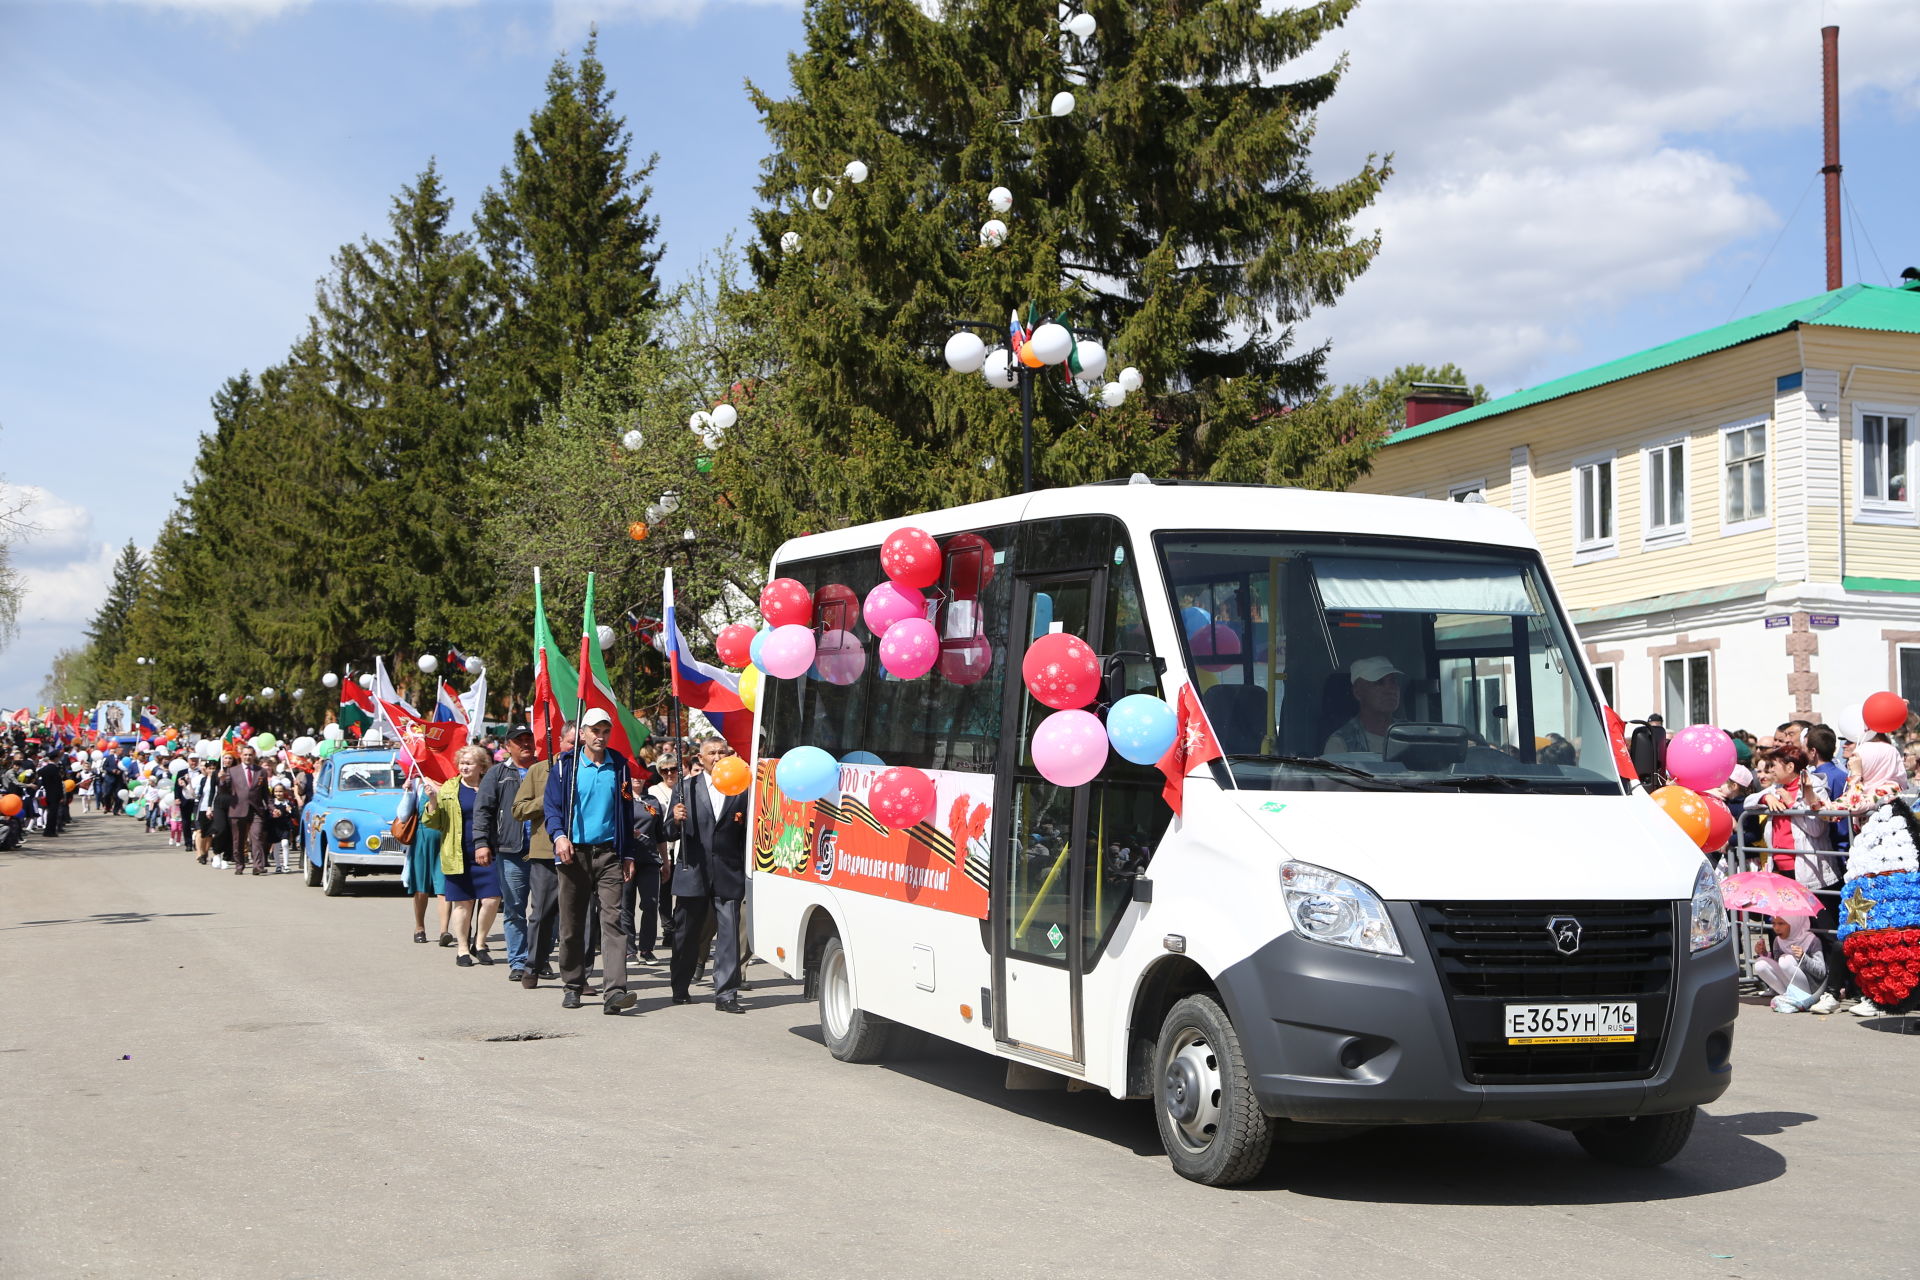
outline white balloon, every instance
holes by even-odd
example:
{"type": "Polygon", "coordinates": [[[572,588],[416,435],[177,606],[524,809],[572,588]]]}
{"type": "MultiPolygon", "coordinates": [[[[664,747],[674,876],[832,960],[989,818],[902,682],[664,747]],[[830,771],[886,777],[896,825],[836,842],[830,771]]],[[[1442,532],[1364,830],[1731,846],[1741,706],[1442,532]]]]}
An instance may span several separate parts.
{"type": "Polygon", "coordinates": [[[1108,356],[1102,344],[1093,340],[1082,340],[1077,343],[1077,354],[1081,369],[1075,376],[1078,380],[1090,383],[1099,379],[1107,368],[1108,356]]]}
{"type": "Polygon", "coordinates": [[[1061,91],[1054,96],[1050,105],[1051,114],[1057,118],[1067,116],[1075,110],[1076,104],[1075,96],[1071,93],[1066,91],[1061,91]]]}
{"type": "Polygon", "coordinates": [[[843,173],[848,181],[856,185],[864,182],[869,175],[869,168],[865,163],[859,160],[852,160],[846,166],[843,173]]]}
{"type": "Polygon", "coordinates": [[[974,332],[962,331],[952,335],[945,344],[945,358],[951,370],[961,373],[972,373],[981,370],[986,358],[985,342],[974,332]]]}
{"type": "Polygon", "coordinates": [[[439,665],[439,660],[434,654],[422,654],[417,661],[417,665],[420,671],[425,674],[432,674],[438,671],[439,665]]]}
{"type": "Polygon", "coordinates": [[[375,675],[372,673],[364,673],[357,679],[364,690],[371,691],[375,685],[375,675]]]}
{"type": "Polygon", "coordinates": [[[304,698],[305,692],[304,688],[295,688],[289,695],[291,699],[298,701],[304,698]]]}
{"type": "Polygon", "coordinates": [[[988,200],[990,207],[994,212],[1001,213],[1009,212],[1013,203],[1013,196],[1010,190],[1004,186],[996,186],[988,193],[988,200]]]}
{"type": "Polygon", "coordinates": [[[322,676],[322,684],[328,688],[334,688],[338,686],[339,678],[337,674],[329,672],[322,676]]]}
{"type": "Polygon", "coordinates": [[[704,411],[697,411],[689,417],[688,427],[696,434],[704,433],[712,427],[712,415],[704,411]]]}
{"type": "Polygon", "coordinates": [[[710,416],[714,427],[721,431],[729,430],[738,422],[738,410],[729,403],[722,403],[712,410],[710,416]]]}
{"type": "Polygon", "coordinates": [[[345,734],[343,728],[337,723],[328,723],[323,729],[321,736],[326,739],[338,741],[344,740],[345,734]]]}
{"type": "Polygon", "coordinates": [[[644,441],[644,436],[641,430],[636,428],[626,431],[621,438],[621,442],[624,448],[629,451],[637,451],[642,448],[644,441]]]}
{"type": "Polygon", "coordinates": [[[828,209],[834,198],[834,191],[829,187],[821,186],[813,189],[811,196],[811,201],[814,207],[818,210],[824,211],[828,209]]]}
{"type": "Polygon", "coordinates": [[[667,514],[659,504],[655,503],[648,506],[644,514],[646,523],[650,525],[659,523],[667,514]]]}
{"type": "Polygon", "coordinates": [[[1103,404],[1111,408],[1117,408],[1123,404],[1127,395],[1126,389],[1120,382],[1110,382],[1103,385],[1100,393],[1103,404]]]}
{"type": "Polygon", "coordinates": [[[295,739],[290,748],[292,754],[297,757],[305,757],[313,755],[317,747],[316,741],[313,737],[303,735],[295,739]]]}
{"type": "Polygon", "coordinates": [[[717,450],[724,442],[724,434],[710,426],[707,430],[701,432],[699,438],[702,446],[709,451],[717,450]]]}
{"type": "Polygon", "coordinates": [[[384,736],[378,729],[370,729],[363,735],[360,745],[364,748],[376,748],[384,745],[384,736]]]}
{"type": "Polygon", "coordinates": [[[470,676],[479,676],[485,669],[483,661],[478,656],[469,656],[464,664],[467,672],[470,676]]]}
{"type": "Polygon", "coordinates": [[[781,252],[790,254],[798,251],[801,245],[801,238],[797,232],[789,231],[781,235],[780,244],[781,252]]]}
{"type": "Polygon", "coordinates": [[[1049,322],[1039,326],[1027,343],[1036,357],[1045,364],[1054,365],[1064,362],[1070,355],[1073,345],[1073,338],[1069,330],[1057,323],[1049,322]]]}
{"type": "Polygon", "coordinates": [[[218,696],[218,702],[222,704],[227,704],[229,701],[229,694],[223,693],[218,696]]]}
{"type": "Polygon", "coordinates": [[[617,634],[613,628],[606,624],[599,624],[596,629],[596,636],[599,647],[603,650],[611,648],[617,639],[617,634]]]}
{"type": "Polygon", "coordinates": [[[265,701],[272,701],[276,696],[276,691],[272,686],[262,687],[260,694],[261,699],[265,701]]]}
{"type": "Polygon", "coordinates": [[[1097,22],[1091,13],[1082,13],[1076,14],[1063,24],[1063,29],[1079,38],[1084,39],[1092,36],[1097,28],[1097,22]]]}
{"type": "Polygon", "coordinates": [[[1003,245],[1008,235],[1007,225],[999,218],[989,220],[982,225],[979,235],[981,244],[987,247],[997,248],[1003,245]]]}
{"type": "Polygon", "coordinates": [[[1004,348],[996,348],[984,358],[982,372],[988,383],[995,388],[1005,390],[1016,386],[1017,375],[1013,366],[1011,352],[1004,348]]]}
{"type": "Polygon", "coordinates": [[[1118,381],[1129,393],[1140,390],[1144,382],[1143,377],[1136,367],[1128,366],[1123,368],[1118,376],[1118,381]]]}

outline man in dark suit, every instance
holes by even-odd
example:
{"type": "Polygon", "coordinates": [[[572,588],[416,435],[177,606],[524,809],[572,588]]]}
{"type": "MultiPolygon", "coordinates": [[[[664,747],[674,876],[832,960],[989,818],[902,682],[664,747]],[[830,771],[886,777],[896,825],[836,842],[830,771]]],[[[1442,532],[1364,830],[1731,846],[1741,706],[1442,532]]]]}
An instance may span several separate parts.
{"type": "Polygon", "coordinates": [[[739,994],[741,981],[740,938],[741,904],[745,895],[748,793],[725,796],[712,783],[712,768],[731,751],[722,740],[714,736],[700,743],[697,771],[678,786],[666,836],[679,841],[672,886],[675,899],[671,980],[674,1003],[691,1003],[690,986],[701,958],[699,942],[710,912],[717,920],[714,971],[717,1010],[744,1013],[739,994]]]}
{"type": "Polygon", "coordinates": [[[229,825],[234,874],[239,875],[246,869],[244,860],[250,860],[254,875],[266,874],[265,841],[269,799],[267,773],[259,764],[256,750],[250,745],[243,745],[237,762],[227,767],[221,783],[229,825]]]}

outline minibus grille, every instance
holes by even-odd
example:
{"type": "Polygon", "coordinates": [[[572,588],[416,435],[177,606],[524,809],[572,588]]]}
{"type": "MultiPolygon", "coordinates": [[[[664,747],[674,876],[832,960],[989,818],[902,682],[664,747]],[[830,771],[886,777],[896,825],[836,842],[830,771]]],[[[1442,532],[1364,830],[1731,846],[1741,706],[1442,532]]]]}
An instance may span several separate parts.
{"type": "Polygon", "coordinates": [[[1630,901],[1419,903],[1416,909],[1444,987],[1468,1079],[1477,1083],[1571,1082],[1646,1078],[1656,1070],[1666,1032],[1675,960],[1675,902],[1630,901]],[[1509,1046],[1504,1031],[1504,1006],[1509,1003],[1584,1003],[1632,1000],[1638,1004],[1638,1036],[1632,1043],[1549,1046],[1509,1046]],[[1580,922],[1579,946],[1569,955],[1558,950],[1547,921],[1564,916],[1580,922]]]}

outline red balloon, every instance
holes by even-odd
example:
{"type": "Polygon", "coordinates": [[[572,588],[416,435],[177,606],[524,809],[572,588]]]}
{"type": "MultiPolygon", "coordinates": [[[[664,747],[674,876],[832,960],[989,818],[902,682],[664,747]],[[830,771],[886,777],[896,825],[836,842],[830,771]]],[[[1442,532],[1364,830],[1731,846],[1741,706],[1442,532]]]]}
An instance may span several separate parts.
{"type": "Polygon", "coordinates": [[[763,617],[770,626],[795,625],[811,625],[813,601],[805,586],[793,578],[777,578],[766,584],[760,593],[760,606],[763,617]]]}
{"type": "Polygon", "coordinates": [[[991,645],[985,635],[977,633],[968,639],[943,641],[938,666],[941,675],[954,684],[964,686],[975,684],[991,670],[993,656],[991,645]]]}
{"type": "Polygon", "coordinates": [[[1023,661],[1022,675],[1029,692],[1044,705],[1059,710],[1082,708],[1095,699],[1099,692],[1100,672],[1098,656],[1082,638],[1066,633],[1050,633],[1039,638],[1030,645],[1023,661]]]}
{"type": "Polygon", "coordinates": [[[927,819],[932,813],[935,803],[935,784],[927,774],[917,768],[907,767],[894,767],[885,770],[874,779],[869,791],[869,808],[877,820],[891,829],[903,830],[927,819]]]}
{"type": "Polygon", "coordinates": [[[924,530],[914,526],[895,530],[883,542],[880,553],[881,566],[888,577],[898,585],[920,589],[932,586],[940,580],[942,573],[942,556],[938,543],[924,530]]]}
{"type": "Polygon", "coordinates": [[[1229,624],[1217,622],[1199,628],[1192,633],[1190,640],[1194,655],[1202,669],[1212,672],[1223,672],[1241,664],[1236,661],[1206,661],[1211,658],[1236,658],[1242,651],[1241,637],[1229,624]]]}
{"type": "Polygon", "coordinates": [[[1896,694],[1884,691],[1873,694],[1866,699],[1862,708],[1862,717],[1869,730],[1878,733],[1894,733],[1904,726],[1908,716],[1908,704],[1896,694]]]}
{"type": "Polygon", "coordinates": [[[751,643],[756,633],[755,629],[748,624],[731,624],[722,628],[716,637],[716,651],[722,662],[730,668],[742,669],[749,664],[751,643]]]}
{"type": "Polygon", "coordinates": [[[1703,794],[1699,797],[1706,804],[1709,819],[1708,834],[1701,847],[1704,853],[1711,854],[1721,851],[1732,837],[1734,826],[1734,820],[1728,807],[1717,795],[1703,794]]]}
{"type": "Polygon", "coordinates": [[[814,614],[823,632],[837,630],[851,632],[861,619],[861,600],[852,588],[843,584],[831,583],[822,586],[814,596],[814,614]]]}

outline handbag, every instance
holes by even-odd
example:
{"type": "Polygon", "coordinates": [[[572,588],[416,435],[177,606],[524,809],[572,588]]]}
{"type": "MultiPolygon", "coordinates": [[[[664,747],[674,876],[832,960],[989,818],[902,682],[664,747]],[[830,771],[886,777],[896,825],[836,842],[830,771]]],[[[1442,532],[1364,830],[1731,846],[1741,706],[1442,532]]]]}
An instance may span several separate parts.
{"type": "Polygon", "coordinates": [[[419,816],[417,811],[396,817],[391,828],[393,838],[400,843],[410,845],[417,834],[419,823],[419,816]]]}

